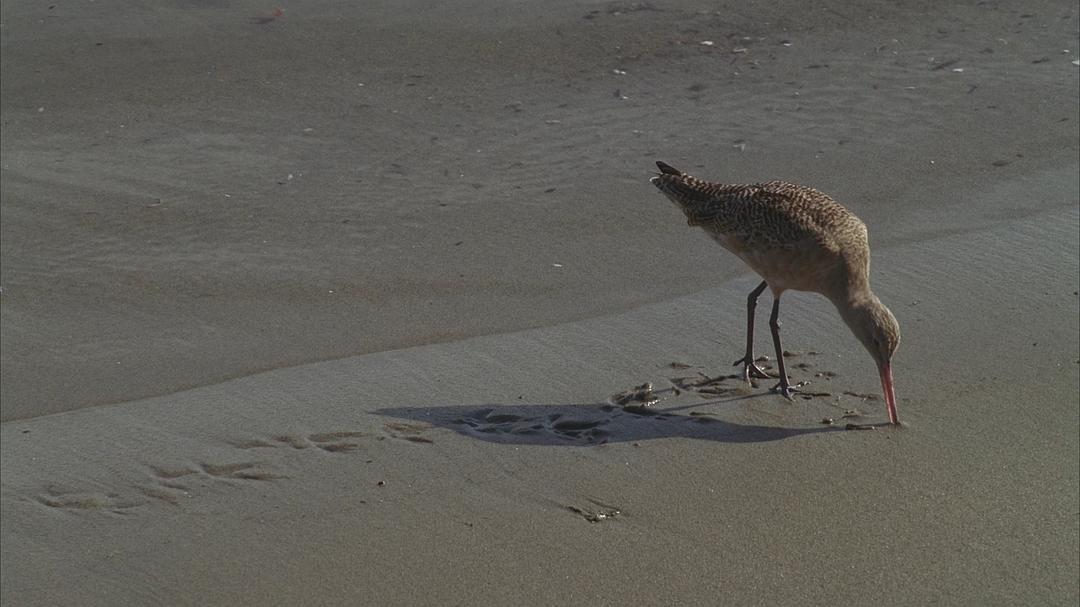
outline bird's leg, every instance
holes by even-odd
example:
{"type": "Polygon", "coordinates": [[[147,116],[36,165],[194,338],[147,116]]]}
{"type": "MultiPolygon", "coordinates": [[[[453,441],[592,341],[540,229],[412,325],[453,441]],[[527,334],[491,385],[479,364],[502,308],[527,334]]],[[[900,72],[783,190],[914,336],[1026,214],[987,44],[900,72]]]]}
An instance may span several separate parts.
{"type": "Polygon", "coordinates": [[[753,290],[748,296],[747,301],[747,314],[746,347],[745,356],[734,362],[733,366],[743,365],[743,380],[749,383],[752,377],[765,379],[770,377],[766,372],[757,366],[754,362],[753,348],[754,338],[754,322],[755,310],[759,296],[768,285],[764,280],[760,285],[753,290]]]}
{"type": "Polygon", "coordinates": [[[780,299],[778,294],[774,300],[772,312],[769,323],[772,333],[773,340],[779,371],[780,380],[778,384],[772,388],[772,391],[778,392],[790,400],[798,389],[790,384],[787,376],[780,337],[779,307],[780,299]]]}

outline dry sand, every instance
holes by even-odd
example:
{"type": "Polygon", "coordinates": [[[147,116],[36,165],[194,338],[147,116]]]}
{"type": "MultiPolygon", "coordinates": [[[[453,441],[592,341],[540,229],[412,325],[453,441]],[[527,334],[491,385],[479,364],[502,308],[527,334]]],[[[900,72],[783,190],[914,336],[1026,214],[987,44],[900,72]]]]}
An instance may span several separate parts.
{"type": "Polygon", "coordinates": [[[0,600],[4,605],[231,604],[1076,604],[1080,579],[1080,219],[1077,8],[1068,2],[893,7],[891,3],[730,7],[689,3],[497,3],[286,6],[282,16],[257,3],[130,5],[101,0],[79,5],[0,4],[2,374],[0,600]],[[872,228],[875,286],[905,329],[896,369],[903,429],[846,432],[842,424],[885,419],[877,393],[874,366],[823,299],[785,295],[785,334],[798,374],[829,395],[794,403],[725,381],[710,395],[681,378],[727,373],[741,349],[744,296],[756,282],[735,259],[692,230],[646,180],[656,157],[704,177],[737,181],[782,178],[814,184],[854,208],[872,228]],[[610,405],[610,396],[649,380],[663,398],[647,416],[610,405]]]}

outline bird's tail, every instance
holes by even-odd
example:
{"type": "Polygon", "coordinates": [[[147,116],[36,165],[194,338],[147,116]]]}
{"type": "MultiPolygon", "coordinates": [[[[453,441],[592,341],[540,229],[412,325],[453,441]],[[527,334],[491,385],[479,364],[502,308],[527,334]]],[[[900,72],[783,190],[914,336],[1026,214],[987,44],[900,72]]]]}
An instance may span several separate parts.
{"type": "Polygon", "coordinates": [[[655,186],[678,206],[683,210],[691,224],[695,225],[705,217],[712,209],[716,194],[716,186],[686,174],[661,161],[655,162],[661,173],[649,179],[655,186]]]}
{"type": "Polygon", "coordinates": [[[662,161],[656,161],[656,164],[662,174],[671,175],[675,175],[680,176],[684,174],[682,172],[667,164],[662,161]]]}

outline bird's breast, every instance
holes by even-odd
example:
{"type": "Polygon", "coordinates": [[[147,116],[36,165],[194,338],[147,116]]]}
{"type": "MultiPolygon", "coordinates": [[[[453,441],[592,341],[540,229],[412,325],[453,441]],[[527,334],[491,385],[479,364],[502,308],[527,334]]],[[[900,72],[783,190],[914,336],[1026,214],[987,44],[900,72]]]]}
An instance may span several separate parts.
{"type": "Polygon", "coordinates": [[[775,290],[793,290],[817,292],[825,292],[836,275],[842,261],[840,256],[831,251],[811,243],[768,246],[755,245],[744,240],[733,234],[712,233],[712,237],[723,247],[736,255],[758,274],[775,290]]]}

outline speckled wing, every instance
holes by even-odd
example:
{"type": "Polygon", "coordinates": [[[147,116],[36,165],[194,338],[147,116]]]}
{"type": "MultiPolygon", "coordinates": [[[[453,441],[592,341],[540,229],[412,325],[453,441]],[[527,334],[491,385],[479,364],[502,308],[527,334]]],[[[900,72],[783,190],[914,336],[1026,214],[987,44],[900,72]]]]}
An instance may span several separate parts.
{"type": "Polygon", "coordinates": [[[745,197],[737,206],[737,220],[727,222],[726,228],[734,230],[749,246],[782,247],[811,242],[832,251],[842,250],[854,245],[864,248],[867,237],[866,227],[855,215],[827,195],[815,189],[781,181],[774,181],[748,186],[745,197]]]}
{"type": "Polygon", "coordinates": [[[843,243],[832,241],[852,239],[865,241],[866,227],[850,212],[824,193],[804,186],[778,181],[747,185],[730,185],[706,182],[684,174],[665,173],[653,178],[653,183],[684,211],[689,225],[701,227],[727,248],[737,253],[749,249],[787,248],[791,246],[806,246],[812,243],[831,249],[841,247],[843,243]]]}

